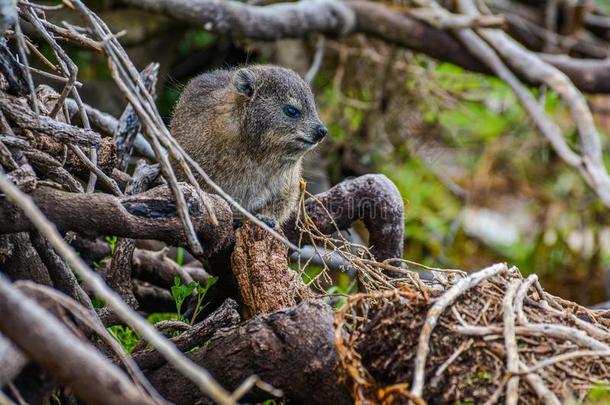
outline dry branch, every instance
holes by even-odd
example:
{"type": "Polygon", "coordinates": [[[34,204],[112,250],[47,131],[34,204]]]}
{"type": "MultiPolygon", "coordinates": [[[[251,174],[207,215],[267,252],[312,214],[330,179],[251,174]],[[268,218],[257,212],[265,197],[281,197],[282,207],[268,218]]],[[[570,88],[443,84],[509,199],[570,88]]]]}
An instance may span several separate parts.
{"type": "Polygon", "coordinates": [[[129,5],[143,8],[181,19],[191,24],[203,26],[206,30],[211,31],[234,38],[246,38],[267,41],[290,37],[304,37],[315,32],[330,34],[342,33],[351,31],[354,23],[354,16],[349,7],[339,2],[331,0],[324,0],[313,2],[303,2],[288,4],[275,4],[264,7],[258,7],[234,1],[224,2],[202,0],[195,2],[187,2],[179,0],[169,0],[165,1],[149,0],[142,1],[126,0],[129,5]]]}
{"type": "Polygon", "coordinates": [[[78,397],[92,404],[155,404],[152,399],[138,389],[119,369],[114,366],[95,349],[74,336],[62,323],[28,297],[17,290],[4,278],[0,276],[0,311],[3,315],[0,320],[0,331],[12,341],[28,357],[48,370],[74,391],[78,397]]]}
{"type": "MultiPolygon", "coordinates": [[[[132,273],[133,263],[133,255],[135,248],[135,240],[128,238],[119,238],[111,260],[110,267],[106,275],[106,280],[110,286],[118,292],[131,307],[136,307],[137,301],[133,293],[132,273]]],[[[141,193],[148,189],[150,185],[159,176],[159,169],[158,165],[147,165],[142,159],[138,163],[131,178],[128,182],[126,187],[125,194],[130,195],[141,193]]]]}
{"type": "Polygon", "coordinates": [[[38,115],[18,99],[0,92],[0,108],[4,114],[18,126],[50,135],[62,142],[79,144],[80,145],[98,147],[101,143],[101,136],[96,132],[67,124],[53,119],[47,116],[38,115]]]}
{"type": "Polygon", "coordinates": [[[90,298],[82,289],[74,275],[62,258],[57,255],[45,238],[36,231],[30,231],[30,238],[34,248],[48,270],[54,286],[57,290],[61,291],[88,309],[93,310],[93,306],[90,298]]]}
{"type": "MultiPolygon", "coordinates": [[[[69,193],[41,186],[30,195],[41,211],[63,232],[74,231],[84,236],[114,235],[122,237],[160,240],[172,245],[185,245],[185,239],[181,224],[176,212],[176,207],[172,200],[172,196],[167,186],[161,186],[134,196],[115,197],[107,194],[86,195],[81,193],[69,193]]],[[[191,186],[183,184],[179,187],[189,202],[189,209],[196,218],[195,223],[202,241],[205,245],[205,254],[209,255],[231,242],[233,235],[231,211],[222,199],[214,195],[205,195],[209,202],[213,205],[220,224],[216,228],[210,224],[206,212],[191,186]]],[[[0,200],[0,217],[11,219],[0,223],[0,234],[33,230],[33,227],[25,213],[6,201],[0,200]]]]}
{"type": "MultiPolygon", "coordinates": [[[[114,143],[117,148],[119,156],[119,161],[118,168],[121,170],[126,170],[132,153],[132,149],[137,136],[141,130],[141,126],[138,117],[130,103],[124,111],[120,118],[114,134],[114,143]]],[[[159,63],[150,63],[141,73],[141,78],[150,94],[155,98],[156,93],[155,89],[157,81],[157,76],[159,67],[159,63]]]]}
{"type": "Polygon", "coordinates": [[[503,311],[504,335],[506,350],[506,363],[507,371],[512,374],[507,383],[506,394],[506,405],[516,405],[518,401],[518,397],[519,375],[513,375],[519,371],[519,358],[517,342],[515,331],[515,318],[514,301],[520,282],[519,280],[512,280],[507,289],[506,295],[503,300],[503,311]]]}
{"type": "MultiPolygon", "coordinates": [[[[315,33],[339,36],[351,33],[361,33],[373,36],[394,44],[420,52],[440,60],[450,62],[475,72],[492,73],[490,69],[476,57],[470,54],[464,46],[449,32],[434,27],[407,14],[377,2],[356,0],[347,2],[331,1],[283,3],[266,6],[257,6],[234,1],[199,0],[195,2],[183,0],[127,0],[128,5],[162,13],[210,31],[236,38],[246,38],[256,40],[275,40],[283,38],[302,38],[315,33]]],[[[583,91],[595,93],[610,93],[610,84],[607,59],[578,59],[567,56],[541,55],[550,63],[565,73],[583,91]]]]}
{"type": "Polygon", "coordinates": [[[6,38],[2,38],[0,41],[0,70],[7,83],[7,90],[12,93],[21,96],[27,95],[28,90],[28,85],[25,79],[25,75],[21,66],[16,60],[13,54],[8,47],[6,38]]]}

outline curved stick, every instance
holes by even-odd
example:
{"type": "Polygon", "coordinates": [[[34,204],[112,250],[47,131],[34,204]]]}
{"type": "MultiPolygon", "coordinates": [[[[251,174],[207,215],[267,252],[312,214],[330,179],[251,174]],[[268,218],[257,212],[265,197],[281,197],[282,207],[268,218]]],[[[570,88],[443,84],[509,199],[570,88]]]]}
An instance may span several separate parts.
{"type": "MultiPolygon", "coordinates": [[[[307,213],[321,232],[327,234],[334,233],[337,229],[342,230],[348,229],[355,220],[362,220],[369,233],[369,244],[372,253],[377,260],[381,261],[391,258],[398,258],[402,257],[404,233],[404,204],[400,193],[396,187],[386,176],[378,174],[370,174],[341,182],[329,190],[306,200],[305,205],[307,213]]],[[[299,233],[293,217],[284,227],[285,234],[293,243],[298,243],[299,233]]]]}

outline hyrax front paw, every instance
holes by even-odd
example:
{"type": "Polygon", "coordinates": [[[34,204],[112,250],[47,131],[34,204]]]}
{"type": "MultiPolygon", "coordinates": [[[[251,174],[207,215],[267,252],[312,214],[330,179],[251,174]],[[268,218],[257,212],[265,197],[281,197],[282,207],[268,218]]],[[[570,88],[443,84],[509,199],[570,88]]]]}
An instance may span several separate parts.
{"type": "Polygon", "coordinates": [[[259,214],[255,214],[256,218],[263,222],[268,226],[273,229],[277,228],[277,224],[274,220],[267,217],[263,216],[259,214]]]}

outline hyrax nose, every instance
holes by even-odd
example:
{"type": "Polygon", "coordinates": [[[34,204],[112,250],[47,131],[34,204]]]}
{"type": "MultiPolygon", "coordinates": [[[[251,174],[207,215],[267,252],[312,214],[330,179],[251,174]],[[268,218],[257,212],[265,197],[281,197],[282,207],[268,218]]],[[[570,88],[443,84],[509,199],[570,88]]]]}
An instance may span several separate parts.
{"type": "Polygon", "coordinates": [[[328,131],[326,127],[323,125],[321,124],[316,127],[314,135],[315,141],[320,141],[327,135],[328,131]]]}

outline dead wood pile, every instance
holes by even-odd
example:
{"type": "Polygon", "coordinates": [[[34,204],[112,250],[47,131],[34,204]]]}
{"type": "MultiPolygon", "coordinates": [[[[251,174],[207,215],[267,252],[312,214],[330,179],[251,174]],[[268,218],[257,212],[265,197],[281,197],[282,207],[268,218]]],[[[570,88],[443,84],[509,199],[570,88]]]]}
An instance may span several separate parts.
{"type": "Polygon", "coordinates": [[[433,272],[434,280],[429,282],[413,281],[405,282],[396,289],[353,296],[337,315],[336,341],[339,355],[354,397],[359,403],[483,403],[512,403],[543,404],[562,404],[571,400],[584,401],[593,389],[610,385],[610,317],[607,312],[590,310],[544,292],[535,275],[523,278],[517,269],[498,264],[466,277],[460,272],[433,272]]]}
{"type": "MultiPolygon", "coordinates": [[[[525,279],[502,263],[466,277],[463,272],[428,269],[435,278],[427,282],[391,258],[402,257],[404,214],[403,201],[395,186],[384,176],[368,175],[343,182],[322,194],[301,199],[299,214],[278,233],[248,213],[249,221],[235,233],[229,206],[240,209],[220,188],[216,194],[203,193],[193,174],[206,175],[174,141],[155,107],[156,64],[138,73],[113,32],[80,0],[66,0],[61,4],[82,19],[82,26],[53,24],[45,15],[58,7],[19,1],[0,2],[0,28],[7,31],[0,41],[0,396],[0,403],[40,403],[56,397],[61,403],[127,404],[190,403],[261,401],[278,395],[299,403],[382,403],[421,402],[440,403],[486,399],[556,404],[571,398],[583,399],[593,386],[608,385],[609,317],[546,294],[533,276],[525,279]],[[78,68],[64,49],[64,42],[105,55],[112,78],[129,103],[118,120],[82,102],[79,93],[78,68]],[[337,315],[311,291],[328,275],[328,267],[306,287],[299,276],[309,261],[331,253],[357,277],[363,294],[352,297],[337,315]],[[209,307],[189,322],[165,321],[152,325],[140,315],[176,309],[170,292],[177,276],[183,284],[211,279],[198,263],[204,261],[211,273],[221,278],[209,297],[209,307]],[[182,266],[167,258],[166,249],[154,252],[145,248],[144,238],[186,248],[195,260],[182,266]],[[357,219],[367,227],[370,249],[328,236],[349,227],[357,219]],[[105,329],[112,325],[129,326],[140,340],[129,357],[105,329]],[[154,162],[138,161],[128,174],[127,166],[137,154],[138,142],[147,144],[154,153],[154,162]],[[185,171],[190,182],[178,183],[168,159],[169,154],[185,171]],[[288,270],[287,249],[297,252],[300,272],[288,270]],[[32,73],[59,84],[58,91],[35,83],[32,73]],[[50,60],[38,50],[36,41],[47,44],[53,56],[50,60]],[[33,57],[49,69],[44,71],[30,66],[33,57]],[[302,245],[308,243],[316,254],[305,257],[302,245]],[[116,237],[112,247],[102,241],[103,235],[116,237]]],[[[357,3],[297,2],[278,10],[306,9],[308,15],[319,15],[317,7],[342,11],[348,3],[352,12],[320,14],[324,24],[358,11],[359,30],[366,33],[372,23],[365,18],[370,6],[379,13],[381,5],[357,3]]],[[[596,170],[596,148],[588,148],[592,164],[580,167],[581,157],[563,156],[580,169],[605,202],[610,201],[605,189],[607,173],[596,170]]],[[[402,23],[405,17],[383,9],[382,17],[402,23]]],[[[596,133],[589,131],[582,144],[595,145],[596,133]]],[[[220,9],[234,2],[201,2],[220,9]]],[[[193,299],[185,303],[193,311],[193,299]]]]}

